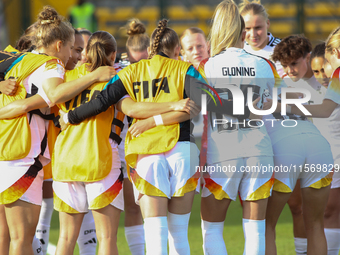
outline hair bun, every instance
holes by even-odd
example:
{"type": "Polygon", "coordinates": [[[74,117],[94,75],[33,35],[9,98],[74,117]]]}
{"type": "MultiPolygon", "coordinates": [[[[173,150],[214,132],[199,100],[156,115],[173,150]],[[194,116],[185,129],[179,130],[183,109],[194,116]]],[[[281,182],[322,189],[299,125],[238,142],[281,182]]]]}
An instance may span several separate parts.
{"type": "Polygon", "coordinates": [[[60,17],[54,8],[53,8],[49,6],[44,6],[42,11],[39,13],[38,18],[38,22],[43,25],[46,24],[56,23],[57,25],[61,22],[61,18],[60,17]]]}
{"type": "Polygon", "coordinates": [[[143,23],[142,23],[137,19],[133,19],[128,25],[127,29],[127,33],[130,37],[131,36],[139,34],[144,34],[146,31],[146,29],[143,23]]]}

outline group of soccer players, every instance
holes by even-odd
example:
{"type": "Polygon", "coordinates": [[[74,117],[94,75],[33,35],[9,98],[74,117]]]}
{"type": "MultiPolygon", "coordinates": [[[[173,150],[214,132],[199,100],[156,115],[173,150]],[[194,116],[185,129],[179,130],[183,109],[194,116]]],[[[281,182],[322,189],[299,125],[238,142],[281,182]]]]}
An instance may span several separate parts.
{"type": "Polygon", "coordinates": [[[267,31],[270,23],[265,8],[258,2],[244,1],[239,7],[231,0],[224,0],[216,7],[208,43],[203,32],[198,28],[188,28],[179,39],[175,31],[168,27],[167,20],[161,20],[150,38],[145,34],[145,26],[136,19],[128,23],[128,39],[126,45],[128,60],[116,63],[117,45],[113,36],[105,31],[76,30],[52,8],[47,6],[41,11],[36,22],[27,29],[15,49],[9,46],[1,53],[2,63],[0,71],[4,78],[0,83],[0,168],[3,172],[0,184],[0,254],[46,254],[49,229],[53,208],[59,211],[60,231],[56,254],[72,254],[77,241],[82,254],[95,254],[98,239],[98,254],[118,254],[117,235],[120,212],[125,209],[125,234],[132,254],[160,254],[174,254],[190,254],[188,227],[194,195],[201,192],[201,208],[203,247],[204,254],[228,254],[223,237],[224,222],[230,202],[239,196],[243,207],[244,254],[276,254],[275,226],[285,204],[289,204],[293,217],[295,254],[338,254],[340,246],[339,164],[339,112],[340,32],[337,28],[325,42],[312,49],[311,43],[303,36],[293,35],[280,40],[267,31]],[[205,107],[209,114],[203,116],[203,126],[200,152],[195,143],[192,120],[205,107]],[[302,106],[287,105],[284,115],[275,93],[293,100],[304,100],[307,90],[312,98],[302,106]],[[296,171],[241,171],[247,166],[293,166],[296,171]],[[196,171],[198,165],[206,165],[208,170],[201,172],[196,171]],[[289,127],[279,124],[286,120],[296,124],[289,127]],[[237,169],[232,171],[212,171],[208,169],[237,169]],[[272,110],[271,114],[261,115],[261,111],[272,110]],[[312,116],[307,115],[303,108],[307,109],[312,116]],[[230,70],[248,70],[236,72],[230,70]]]}

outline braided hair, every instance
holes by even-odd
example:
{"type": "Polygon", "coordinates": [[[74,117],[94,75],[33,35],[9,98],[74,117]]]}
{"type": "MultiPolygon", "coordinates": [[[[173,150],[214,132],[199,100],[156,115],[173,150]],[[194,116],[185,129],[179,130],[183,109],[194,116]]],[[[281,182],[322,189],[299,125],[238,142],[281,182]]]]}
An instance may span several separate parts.
{"type": "Polygon", "coordinates": [[[168,27],[167,26],[168,20],[164,19],[160,21],[159,22],[157,27],[152,34],[151,39],[151,51],[149,55],[149,59],[150,59],[155,55],[160,52],[163,52],[168,55],[172,55],[170,54],[175,48],[175,47],[179,45],[179,39],[177,33],[172,29],[168,27]]]}

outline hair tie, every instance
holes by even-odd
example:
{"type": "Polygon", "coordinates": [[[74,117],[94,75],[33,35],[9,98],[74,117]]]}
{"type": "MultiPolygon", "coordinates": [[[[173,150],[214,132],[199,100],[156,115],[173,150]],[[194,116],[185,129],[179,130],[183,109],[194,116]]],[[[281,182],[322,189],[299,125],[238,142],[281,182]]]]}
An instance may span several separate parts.
{"type": "Polygon", "coordinates": [[[56,21],[55,17],[53,20],[43,20],[39,23],[43,24],[47,24],[52,23],[56,21]]]}

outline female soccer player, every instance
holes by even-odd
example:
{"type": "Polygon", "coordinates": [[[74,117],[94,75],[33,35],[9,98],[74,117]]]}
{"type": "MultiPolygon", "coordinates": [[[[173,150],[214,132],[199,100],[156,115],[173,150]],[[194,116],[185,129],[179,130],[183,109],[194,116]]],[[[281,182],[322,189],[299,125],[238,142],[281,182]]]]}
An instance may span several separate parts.
{"type": "MultiPolygon", "coordinates": [[[[59,211],[60,225],[60,232],[56,254],[72,254],[80,229],[84,214],[91,210],[95,220],[100,254],[118,254],[116,242],[119,217],[121,208],[118,195],[122,187],[122,180],[120,176],[120,161],[118,155],[117,144],[111,140],[111,146],[109,140],[114,109],[110,108],[104,113],[82,124],[69,129],[58,136],[56,142],[52,161],[54,199],[55,209],[59,211]],[[71,156],[72,162],[65,159],[71,156]],[[95,131],[100,128],[100,132],[95,131]]],[[[87,56],[89,63],[67,73],[65,77],[65,81],[73,80],[85,75],[101,66],[112,66],[115,60],[116,48],[116,41],[108,32],[96,32],[90,37],[87,48],[87,56]]],[[[63,110],[68,110],[74,108],[78,105],[87,101],[94,95],[104,88],[106,82],[94,84],[73,99],[57,106],[63,110]]]]}
{"type": "MultiPolygon", "coordinates": [[[[0,188],[0,203],[5,205],[6,219],[9,227],[11,239],[10,254],[32,254],[32,241],[39,215],[41,200],[41,189],[43,174],[41,170],[42,166],[46,161],[43,156],[45,150],[40,145],[45,133],[45,123],[43,119],[34,114],[25,115],[1,122],[2,127],[7,123],[7,128],[1,129],[1,169],[8,169],[11,174],[3,175],[7,177],[1,179],[0,188]],[[21,136],[13,133],[13,127],[20,132],[21,136]],[[31,136],[31,142],[27,137],[31,136]],[[9,141],[10,138],[16,139],[9,141]]],[[[64,65],[68,61],[74,42],[74,32],[69,23],[64,21],[51,7],[45,7],[38,17],[37,31],[34,42],[37,52],[48,54],[55,57],[49,57],[45,55],[27,54],[12,68],[8,72],[7,76],[19,77],[18,82],[20,86],[14,97],[8,97],[2,94],[3,99],[1,107],[12,101],[25,98],[26,93],[37,94],[25,100],[35,103],[40,107],[48,106],[42,98],[46,99],[50,96],[49,103],[53,104],[55,100],[67,99],[79,90],[80,84],[74,82],[63,85],[64,65]]],[[[102,72],[98,72],[82,79],[85,88],[104,74],[102,72]]],[[[0,116],[7,119],[6,114],[13,114],[10,110],[0,116]]],[[[25,113],[27,109],[21,109],[21,114],[25,113]]]]}
{"type": "MultiPolygon", "coordinates": [[[[244,19],[245,23],[246,36],[244,48],[247,52],[263,57],[267,59],[271,60],[271,56],[275,47],[280,41],[280,39],[273,36],[268,30],[270,23],[268,15],[264,7],[259,0],[251,1],[245,0],[239,5],[241,15],[244,19]]],[[[280,62],[275,62],[277,72],[281,77],[284,73],[280,62]]]]}
{"type": "MultiPolygon", "coordinates": [[[[290,197],[298,179],[300,183],[302,202],[296,205],[303,210],[302,218],[305,225],[307,241],[307,252],[313,254],[327,254],[326,243],[323,228],[323,216],[329,191],[330,178],[329,171],[313,171],[310,166],[325,165],[329,165],[333,164],[332,154],[328,142],[321,134],[317,127],[305,117],[288,114],[284,117],[279,114],[273,114],[275,119],[288,119],[295,122],[296,126],[288,128],[278,124],[274,127],[267,125],[267,129],[272,141],[274,154],[274,160],[275,166],[281,166],[299,168],[299,170],[281,171],[275,172],[275,180],[272,195],[269,199],[267,213],[267,227],[266,235],[267,247],[266,254],[276,254],[275,238],[274,237],[276,223],[285,204],[290,197]],[[314,196],[314,199],[309,199],[314,196]]],[[[281,41],[275,48],[272,57],[274,61],[280,61],[288,78],[284,79],[290,87],[307,89],[311,95],[311,99],[309,103],[321,103],[323,98],[321,91],[325,89],[321,84],[317,82],[310,65],[310,52],[312,48],[308,39],[302,36],[288,36],[281,41]]],[[[295,238],[295,246],[297,254],[304,254],[302,245],[299,245],[299,239],[295,238]]]]}
{"type": "MultiPolygon", "coordinates": [[[[324,99],[321,105],[308,105],[304,107],[311,113],[313,117],[320,117],[334,119],[339,115],[339,108],[340,101],[339,90],[340,84],[339,79],[340,67],[340,26],[331,33],[326,41],[325,57],[332,67],[334,71],[332,76],[324,99]]],[[[336,122],[332,122],[330,129],[331,146],[334,153],[334,173],[331,193],[338,190],[339,174],[338,155],[338,145],[339,143],[337,138],[338,128],[336,122]]],[[[336,254],[339,249],[339,235],[337,229],[329,228],[328,219],[325,223],[326,231],[327,243],[331,250],[328,250],[329,254],[336,254]]],[[[329,217],[331,211],[338,210],[336,206],[328,206],[330,211],[326,210],[325,217],[329,217]]],[[[331,227],[338,226],[339,218],[335,211],[334,218],[335,221],[331,224],[331,227]]],[[[296,106],[291,106],[291,112],[295,114],[303,114],[296,106]]],[[[330,205],[331,199],[328,204],[330,205]]],[[[287,109],[290,109],[289,105],[287,109]]]]}
{"type": "MultiPolygon", "coordinates": [[[[131,182],[128,178],[127,167],[125,160],[125,153],[124,149],[125,145],[125,138],[128,127],[127,117],[125,116],[123,120],[124,126],[121,135],[122,140],[118,147],[124,175],[124,183],[123,187],[124,191],[124,205],[125,217],[124,221],[125,229],[125,236],[132,255],[143,255],[145,252],[145,243],[143,221],[140,208],[135,202],[133,192],[133,187],[131,182]]],[[[148,52],[147,50],[150,45],[150,37],[145,33],[146,29],[143,23],[136,19],[132,19],[127,26],[127,32],[128,38],[126,42],[126,48],[130,65],[144,59],[148,59],[148,52]]],[[[117,113],[122,114],[119,110],[117,113]]]]}
{"type": "Polygon", "coordinates": [[[325,44],[324,42],[315,46],[311,54],[311,67],[313,71],[315,78],[317,78],[320,83],[327,88],[328,86],[329,80],[329,76],[325,72],[324,64],[328,61],[325,61],[325,44]]]}
{"type": "Polygon", "coordinates": [[[127,32],[128,38],[126,44],[127,53],[129,58],[129,62],[132,64],[137,62],[142,59],[146,59],[148,58],[148,54],[147,49],[150,45],[150,40],[149,36],[145,33],[146,29],[143,23],[136,19],[132,19],[129,23],[127,27],[127,32]]]}
{"type": "MultiPolygon", "coordinates": [[[[138,132],[132,132],[134,136],[127,134],[126,150],[126,159],[129,166],[136,167],[136,171],[130,170],[130,174],[136,192],[134,197],[140,204],[144,221],[147,254],[167,254],[167,235],[169,228],[170,238],[170,254],[186,254],[190,253],[187,237],[188,223],[194,194],[197,184],[198,176],[195,172],[195,166],[198,166],[198,151],[196,145],[191,142],[190,122],[186,121],[179,126],[178,124],[166,126],[162,124],[173,123],[174,117],[167,118],[169,115],[163,117],[156,115],[153,122],[156,127],[142,133],[138,132]]],[[[65,117],[65,121],[69,120],[71,124],[78,123],[87,118],[105,110],[112,105],[116,103],[128,92],[132,99],[138,102],[170,102],[177,101],[186,95],[200,104],[202,87],[206,86],[202,77],[190,64],[178,60],[179,50],[179,38],[173,30],[167,27],[167,20],[162,20],[151,36],[151,53],[148,60],[142,60],[123,69],[100,94],[96,99],[69,112],[65,117]]],[[[213,109],[224,113],[232,110],[230,101],[221,99],[223,108],[216,107],[212,99],[207,99],[208,109],[213,109]]],[[[182,114],[182,121],[190,117],[182,114]]]]}
{"type": "Polygon", "coordinates": [[[77,63],[77,67],[87,62],[86,55],[86,50],[87,44],[89,39],[92,34],[90,31],[84,28],[77,28],[78,32],[79,31],[83,38],[84,42],[84,48],[81,54],[81,60],[77,63]]]}
{"type": "MultiPolygon", "coordinates": [[[[259,0],[252,1],[244,0],[240,5],[240,12],[245,21],[246,41],[244,48],[247,52],[263,57],[270,60],[275,47],[281,40],[273,36],[268,30],[270,23],[267,11],[266,10],[259,0]]],[[[289,207],[292,213],[293,219],[294,237],[294,241],[297,252],[298,251],[306,252],[307,246],[307,240],[303,222],[301,204],[301,196],[299,186],[299,181],[298,181],[296,190],[292,194],[288,202],[289,207]]],[[[278,74],[282,77],[284,74],[282,64],[278,61],[275,63],[278,74]]]]}
{"type": "Polygon", "coordinates": [[[191,27],[191,28],[186,29],[183,33],[180,38],[181,44],[182,50],[181,48],[181,53],[185,61],[189,62],[193,64],[195,68],[199,68],[198,67],[201,61],[207,58],[209,58],[209,46],[204,33],[200,28],[195,27],[191,27]]]}
{"type": "MultiPolygon", "coordinates": [[[[270,139],[264,126],[255,121],[248,125],[249,116],[229,114],[222,114],[212,111],[208,131],[208,145],[207,162],[210,169],[215,168],[215,172],[208,169],[205,178],[205,186],[203,187],[201,207],[204,254],[227,254],[223,236],[224,221],[231,201],[236,200],[238,191],[243,202],[243,227],[245,238],[244,254],[265,254],[265,219],[267,203],[273,182],[272,171],[265,172],[259,171],[248,171],[261,165],[273,166],[273,154],[270,139]],[[224,120],[225,125],[215,125],[217,120],[224,120]],[[222,172],[217,169],[224,169],[222,172]]],[[[260,108],[263,103],[263,93],[270,94],[275,86],[280,90],[281,82],[273,64],[269,60],[247,53],[243,48],[246,34],[244,30],[244,21],[233,1],[225,0],[216,7],[210,37],[211,57],[206,63],[204,69],[209,84],[219,93],[222,98],[231,99],[228,89],[235,87],[241,89],[247,99],[248,88],[253,88],[253,98],[260,108]]]]}
{"type": "MultiPolygon", "coordinates": [[[[340,245],[340,205],[339,197],[340,187],[339,171],[334,172],[329,197],[324,216],[325,234],[327,242],[328,255],[334,255],[339,253],[340,245]]],[[[323,86],[328,87],[328,84],[333,71],[329,72],[327,66],[329,63],[325,58],[325,52],[326,46],[324,42],[320,44],[316,45],[311,54],[311,67],[314,73],[315,77],[321,81],[323,86]]],[[[337,138],[339,131],[338,126],[339,128],[340,112],[339,107],[337,107],[326,121],[328,125],[323,127],[322,133],[331,145],[332,152],[334,161],[334,165],[339,165],[340,152],[339,149],[339,139],[337,138]]]]}
{"type": "MultiPolygon", "coordinates": [[[[53,199],[51,162],[43,168],[44,172],[43,195],[43,199],[38,223],[36,231],[36,236],[41,240],[42,246],[42,251],[44,255],[47,253],[49,238],[50,224],[53,211],[53,199]]],[[[95,254],[97,243],[94,220],[91,211],[84,216],[84,217],[77,241],[80,255],[87,254],[95,254]]],[[[79,31],[75,29],[75,42],[71,54],[71,56],[65,67],[66,71],[73,70],[81,58],[81,54],[84,48],[84,41],[83,37],[79,31]]],[[[60,128],[54,126],[53,120],[50,120],[47,129],[47,138],[50,155],[52,155],[56,138],[60,132],[60,128]]],[[[51,112],[56,116],[58,116],[59,107],[55,106],[51,108],[51,112]]]]}

